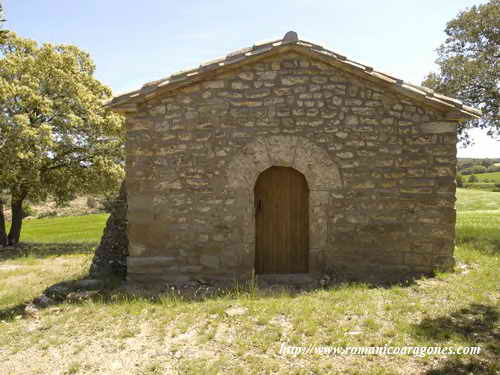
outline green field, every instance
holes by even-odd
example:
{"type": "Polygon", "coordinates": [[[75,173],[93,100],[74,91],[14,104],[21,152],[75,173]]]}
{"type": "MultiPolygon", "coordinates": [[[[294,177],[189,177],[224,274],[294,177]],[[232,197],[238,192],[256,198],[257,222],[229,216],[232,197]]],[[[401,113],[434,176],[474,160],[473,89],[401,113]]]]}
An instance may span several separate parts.
{"type": "Polygon", "coordinates": [[[456,242],[463,257],[469,255],[478,249],[497,254],[500,247],[500,193],[469,189],[457,189],[457,200],[456,207],[457,209],[456,242]]]}
{"type": "Polygon", "coordinates": [[[456,206],[458,212],[465,211],[492,210],[500,210],[500,193],[479,190],[458,188],[456,193],[457,197],[456,206]]]}
{"type": "Polygon", "coordinates": [[[91,214],[93,215],[60,217],[28,220],[24,220],[21,236],[21,242],[51,243],[82,243],[99,242],[108,216],[108,214],[91,214]]]}
{"type": "Polygon", "coordinates": [[[474,174],[475,178],[476,176],[479,182],[472,183],[468,182],[470,175],[463,175],[463,179],[464,187],[468,189],[482,190],[487,191],[493,191],[498,192],[498,187],[494,184],[500,184],[500,172],[492,172],[490,173],[486,173],[474,174]]]}
{"type": "MultiPolygon", "coordinates": [[[[474,175],[478,178],[479,182],[485,182],[485,180],[488,180],[489,182],[500,183],[500,172],[493,172],[489,173],[484,173],[476,174],[474,175]]],[[[468,176],[464,176],[464,178],[468,179],[468,176]]]]}

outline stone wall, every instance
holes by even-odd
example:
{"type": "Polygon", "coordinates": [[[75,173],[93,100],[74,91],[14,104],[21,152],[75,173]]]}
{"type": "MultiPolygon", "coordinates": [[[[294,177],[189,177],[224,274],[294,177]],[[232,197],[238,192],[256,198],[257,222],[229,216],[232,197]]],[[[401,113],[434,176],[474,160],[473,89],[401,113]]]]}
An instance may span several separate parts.
{"type": "Polygon", "coordinates": [[[128,273],[130,279],[145,280],[151,279],[182,280],[197,276],[243,278],[251,276],[254,260],[253,187],[258,173],[273,165],[294,167],[306,176],[310,188],[311,246],[311,272],[335,272],[362,280],[399,278],[453,265],[455,199],[456,125],[444,120],[444,114],[395,92],[358,79],[353,75],[295,53],[288,53],[260,61],[192,85],[141,105],[138,112],[127,119],[127,172],[129,239],[128,273]]]}
{"type": "Polygon", "coordinates": [[[92,277],[106,278],[112,276],[122,279],[126,279],[127,271],[128,242],[127,233],[127,199],[126,184],[122,182],[119,193],[112,205],[110,215],[107,220],[99,246],[96,248],[92,262],[88,273],[92,277]]]}

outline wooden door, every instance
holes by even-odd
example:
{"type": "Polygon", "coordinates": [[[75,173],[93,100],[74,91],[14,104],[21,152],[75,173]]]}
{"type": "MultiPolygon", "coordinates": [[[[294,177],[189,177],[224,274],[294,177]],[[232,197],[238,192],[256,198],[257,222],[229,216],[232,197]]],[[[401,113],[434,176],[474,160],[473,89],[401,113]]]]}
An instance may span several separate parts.
{"type": "Polygon", "coordinates": [[[284,167],[271,167],[260,174],[256,183],[254,193],[255,197],[256,233],[255,270],[257,274],[271,274],[304,273],[308,272],[309,219],[308,197],[309,193],[305,177],[299,172],[292,168],[284,167]]]}

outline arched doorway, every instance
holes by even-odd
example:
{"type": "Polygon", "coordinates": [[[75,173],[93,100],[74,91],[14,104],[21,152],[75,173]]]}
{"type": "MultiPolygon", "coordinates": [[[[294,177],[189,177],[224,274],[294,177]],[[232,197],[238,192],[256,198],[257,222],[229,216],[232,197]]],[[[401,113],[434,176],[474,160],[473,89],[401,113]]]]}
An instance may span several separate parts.
{"type": "Polygon", "coordinates": [[[274,166],[265,170],[258,176],[254,190],[256,240],[255,245],[255,273],[260,274],[272,274],[305,273],[309,272],[309,190],[307,182],[303,174],[290,167],[280,167],[274,166]]]}

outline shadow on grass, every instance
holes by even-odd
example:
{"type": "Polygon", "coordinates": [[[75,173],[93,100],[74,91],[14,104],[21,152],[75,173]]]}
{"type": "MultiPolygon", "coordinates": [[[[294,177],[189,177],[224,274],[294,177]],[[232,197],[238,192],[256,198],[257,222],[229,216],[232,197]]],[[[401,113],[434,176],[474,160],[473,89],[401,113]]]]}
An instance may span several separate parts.
{"type": "Polygon", "coordinates": [[[98,243],[20,243],[14,247],[0,248],[0,261],[9,260],[26,257],[41,258],[74,254],[82,254],[93,253],[98,243]]]}
{"type": "Polygon", "coordinates": [[[10,321],[19,317],[28,317],[31,313],[59,305],[66,302],[77,304],[92,300],[99,303],[106,303],[112,300],[111,296],[118,290],[120,285],[123,284],[123,280],[117,278],[111,277],[104,279],[90,279],[84,277],[79,279],[72,279],[59,282],[48,287],[37,297],[32,300],[25,301],[14,306],[4,308],[0,310],[0,321],[10,321]],[[80,283],[89,281],[98,282],[100,286],[94,287],[84,286],[80,283]],[[26,308],[31,306],[31,311],[26,308]]]}
{"type": "Polygon", "coordinates": [[[425,374],[432,375],[459,374],[498,374],[500,370],[498,359],[500,355],[500,328],[499,324],[500,314],[497,306],[482,304],[472,304],[467,307],[447,315],[433,319],[425,319],[415,327],[415,335],[428,339],[440,341],[445,341],[453,337],[458,337],[467,343],[466,346],[478,346],[482,349],[480,355],[451,356],[437,367],[430,370],[425,374]]]}
{"type": "Polygon", "coordinates": [[[25,302],[24,304],[20,304],[15,306],[3,309],[0,310],[0,321],[7,321],[11,320],[17,316],[19,316],[23,313],[25,308],[27,304],[25,302]]]}

